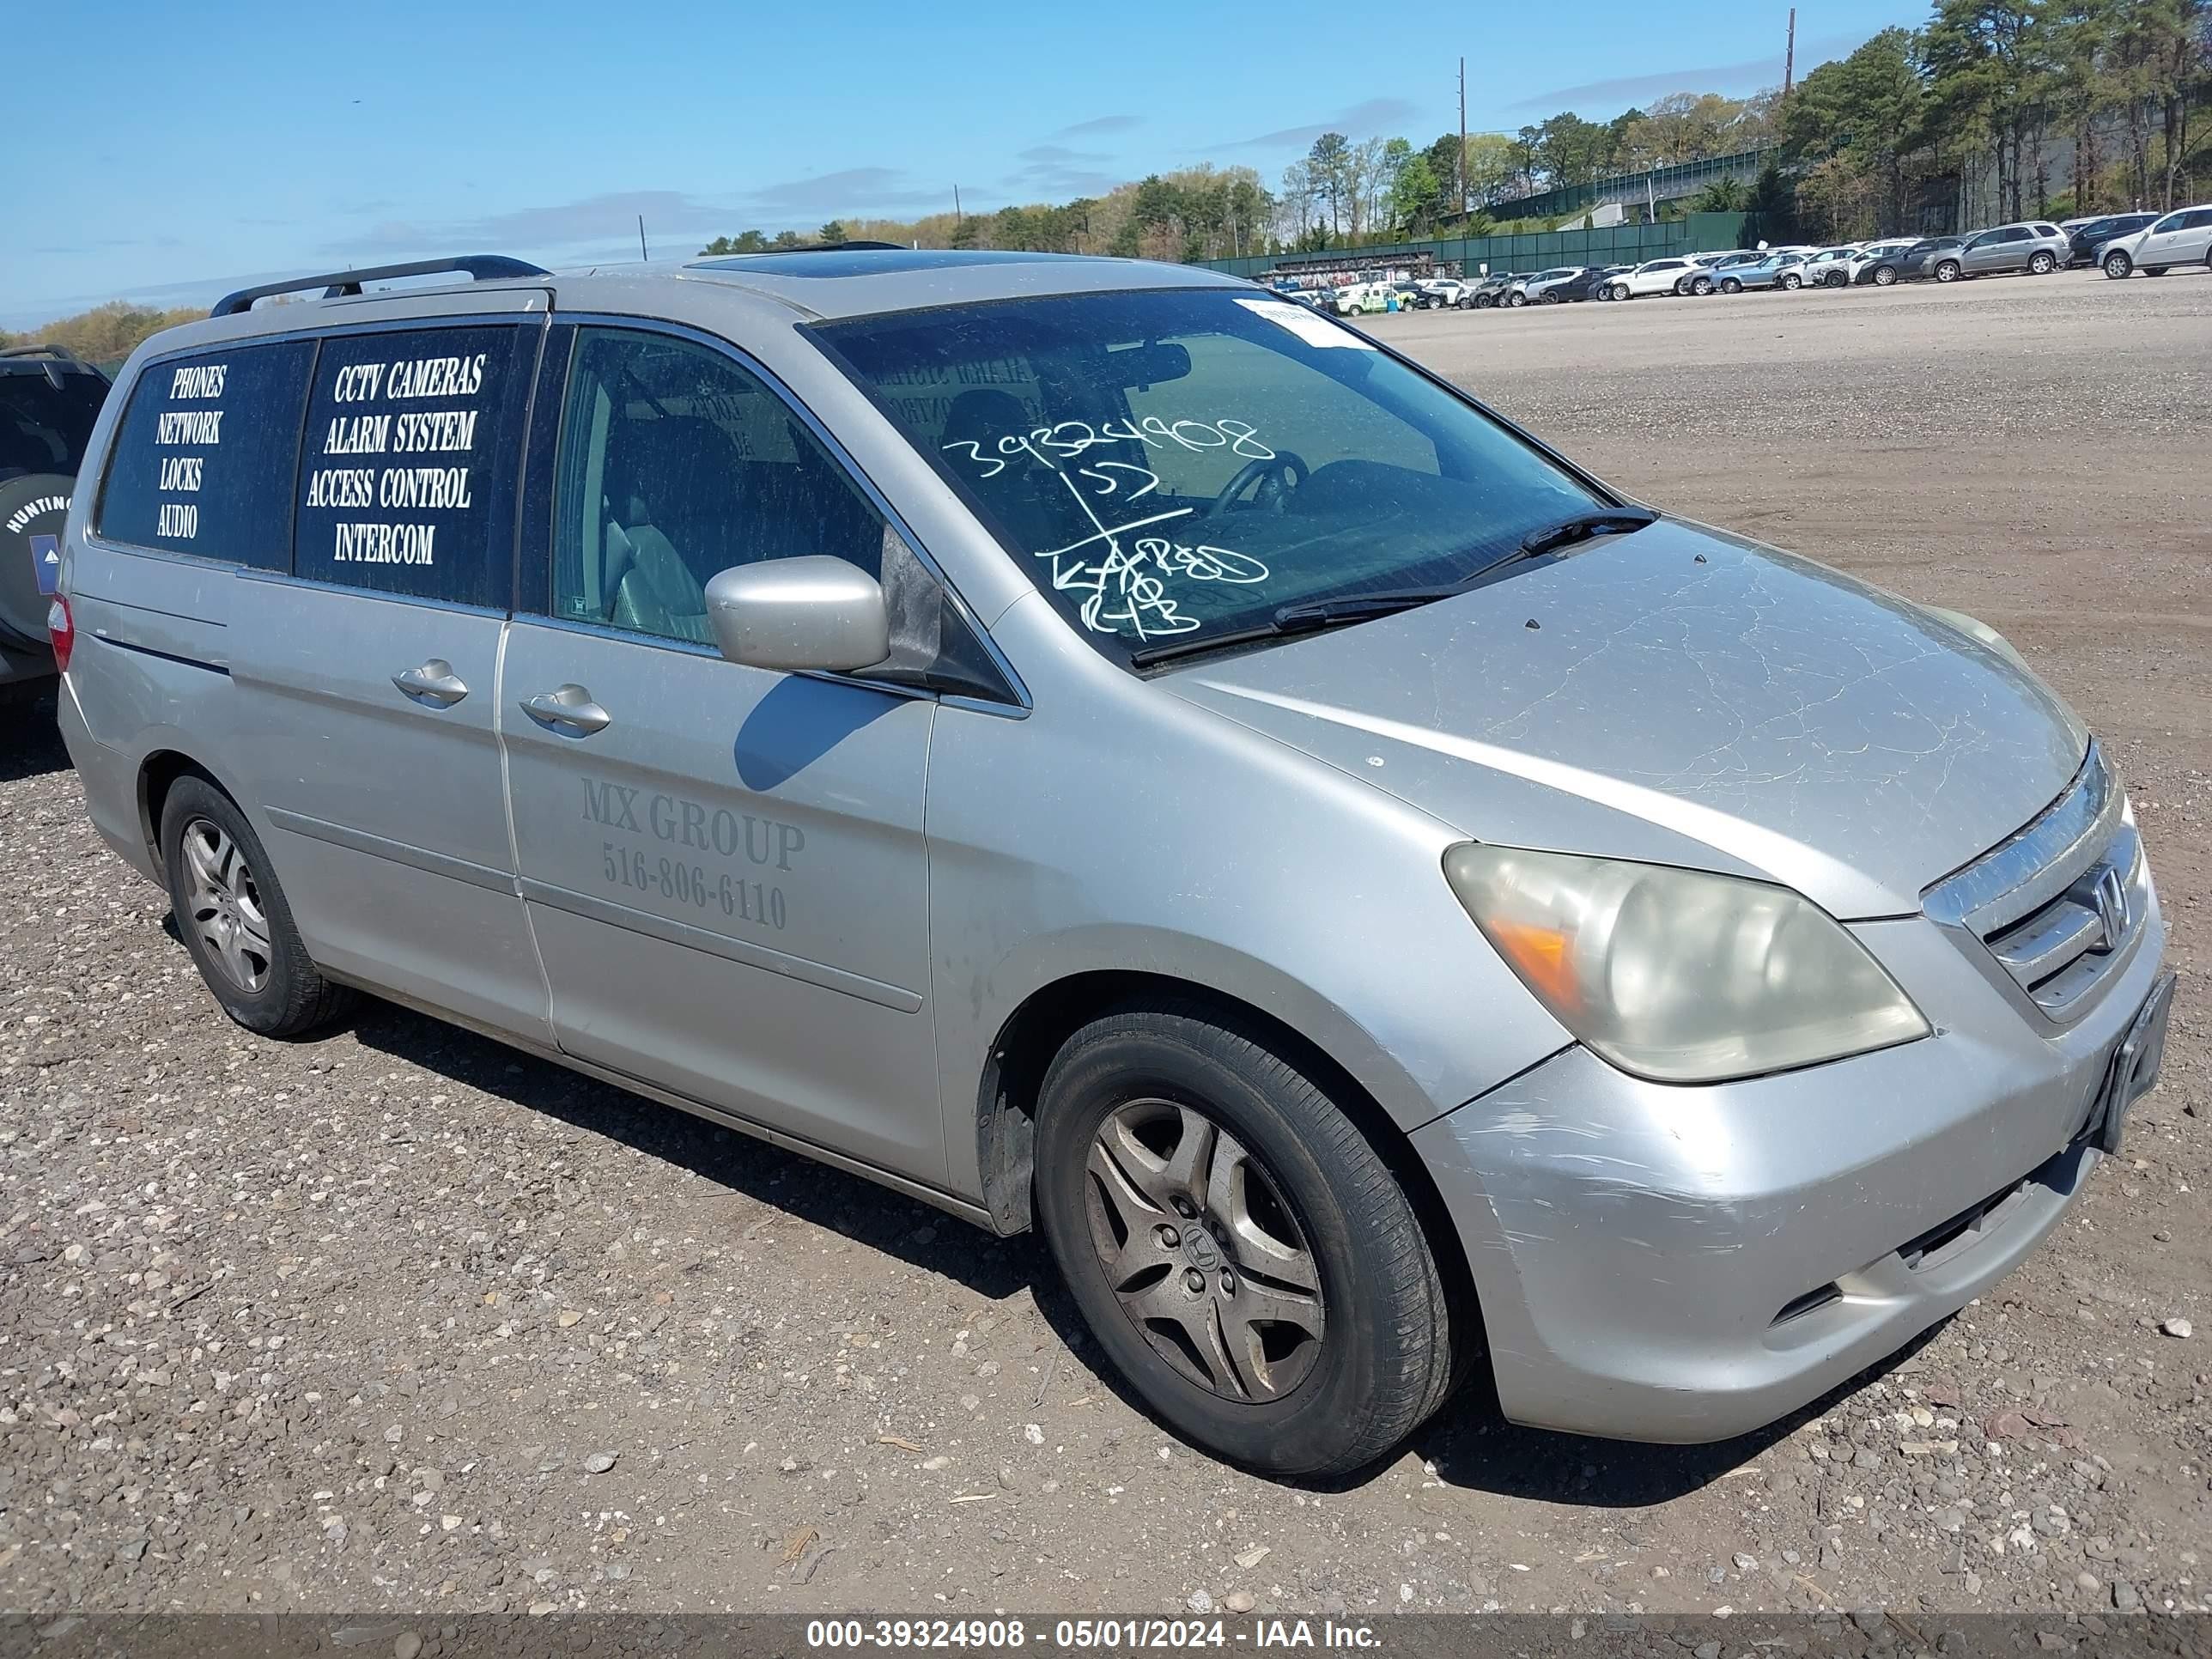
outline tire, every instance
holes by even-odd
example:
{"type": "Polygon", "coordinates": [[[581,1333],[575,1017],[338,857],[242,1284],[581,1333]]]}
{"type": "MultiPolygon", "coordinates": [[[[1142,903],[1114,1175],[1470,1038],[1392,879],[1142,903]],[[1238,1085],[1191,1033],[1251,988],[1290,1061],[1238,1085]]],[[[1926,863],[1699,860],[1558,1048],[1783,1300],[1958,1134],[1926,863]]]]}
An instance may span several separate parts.
{"type": "Polygon", "coordinates": [[[1048,1067],[1039,1097],[1036,1146],[1036,1200],[1039,1225],[1079,1307],[1107,1357],[1160,1418],[1190,1442],[1233,1463],[1279,1476],[1321,1476],[1358,1469],[1391,1451],[1444,1401],[1455,1379],[1453,1317],[1439,1271],[1405,1191],[1375,1149],[1321,1087],[1255,1036],[1193,1006],[1122,1009],[1077,1031],[1048,1067]],[[1188,1156],[1197,1178],[1176,1181],[1178,1156],[1188,1156]],[[1254,1259],[1268,1264],[1264,1277],[1241,1272],[1254,1259]]]}
{"type": "Polygon", "coordinates": [[[2038,252],[2031,257],[2027,268],[2030,274],[2039,276],[2051,274],[2056,268],[2056,261],[2052,255],[2046,252],[2038,252]]]}
{"type": "Polygon", "coordinates": [[[1471,302],[1474,307],[1478,310],[1491,308],[1494,302],[1494,295],[1481,295],[1474,297],[1471,302]]]}
{"type": "Polygon", "coordinates": [[[2116,250],[2106,255],[2101,266],[2108,279],[2124,280],[2133,273],[2133,263],[2130,256],[2124,251],[2116,250]]]}
{"type": "Polygon", "coordinates": [[[1515,291],[1506,295],[1504,302],[1509,308],[1521,308],[1528,303],[1525,293],[1515,291]]]}
{"type": "Polygon", "coordinates": [[[1802,277],[1796,272],[1792,271],[1784,273],[1778,279],[1778,286],[1786,291],[1796,291],[1802,287],[1802,277]]]}
{"type": "Polygon", "coordinates": [[[1943,260],[1936,266],[1933,274],[1936,280],[1940,283],[1951,283],[1960,279],[1962,274],[1961,266],[1954,260],[1943,260]]]}
{"type": "Polygon", "coordinates": [[[1724,295],[1741,295],[1744,290],[1741,281],[1734,277],[1723,278],[1718,285],[1720,292],[1724,295]]]}
{"type": "Polygon", "coordinates": [[[1886,265],[1878,265],[1872,274],[1872,280],[1875,285],[1881,287],[1894,285],[1898,280],[1898,274],[1894,268],[1886,265]]]}
{"type": "Polygon", "coordinates": [[[2168,267],[2163,266],[2147,266],[2143,268],[2147,275],[2153,277],[2161,276],[2166,273],[2168,267]]]}
{"type": "Polygon", "coordinates": [[[1702,276],[1694,280],[1690,287],[1692,296],[1705,297],[1711,295],[1716,290],[1716,284],[1711,276],[1702,276]]]}
{"type": "Polygon", "coordinates": [[[353,1000],[352,992],[320,976],[297,932],[290,909],[253,828],[228,797],[203,778],[188,775],[176,781],[164,802],[159,842],[178,930],[210,992],[234,1022],[266,1037],[286,1038],[304,1035],[331,1020],[353,1000]]]}
{"type": "Polygon", "coordinates": [[[1546,305],[1556,305],[1561,302],[1559,295],[1554,291],[1548,290],[1540,297],[1540,303],[1546,305]]]}

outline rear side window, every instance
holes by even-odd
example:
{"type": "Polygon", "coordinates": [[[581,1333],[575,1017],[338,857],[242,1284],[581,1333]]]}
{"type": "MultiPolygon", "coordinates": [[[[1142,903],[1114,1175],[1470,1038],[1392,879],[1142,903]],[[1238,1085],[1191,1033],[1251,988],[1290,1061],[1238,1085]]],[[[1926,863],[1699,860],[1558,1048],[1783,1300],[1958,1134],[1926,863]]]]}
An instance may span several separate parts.
{"type": "Polygon", "coordinates": [[[42,365],[34,370],[21,368],[0,373],[0,484],[20,477],[49,475],[73,478],[80,468],[90,433],[102,406],[107,388],[100,376],[79,370],[54,369],[50,374],[42,365]]]}
{"type": "Polygon", "coordinates": [[[140,374],[118,431],[100,504],[97,534],[118,542],[282,571],[289,563],[291,495],[301,435],[301,416],[313,349],[312,342],[294,341],[230,348],[151,364],[140,374]]]}
{"type": "Polygon", "coordinates": [[[522,411],[532,360],[523,347],[538,337],[510,324],[379,331],[326,338],[315,370],[297,488],[295,575],[306,579],[444,602],[505,609],[510,599],[515,479],[522,411]]]}

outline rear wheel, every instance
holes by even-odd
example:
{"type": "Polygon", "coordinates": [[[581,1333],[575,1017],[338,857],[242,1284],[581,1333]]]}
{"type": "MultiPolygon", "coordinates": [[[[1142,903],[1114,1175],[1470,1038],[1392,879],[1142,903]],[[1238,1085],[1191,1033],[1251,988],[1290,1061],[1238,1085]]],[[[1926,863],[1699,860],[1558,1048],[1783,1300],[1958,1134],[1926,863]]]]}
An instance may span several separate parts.
{"type": "Polygon", "coordinates": [[[1164,1420],[1194,1443],[1234,1462],[1279,1474],[1328,1474],[1358,1468],[1391,1450],[1443,1401],[1453,1380],[1452,1331],[1441,1277],[1403,1188],[1359,1130],[1320,1086],[1257,1038],[1192,1008],[1126,1009],[1078,1031],[1054,1060],[1040,1093],[1036,1135],[1036,1205],[1042,1231],[1102,1350],[1164,1420]]]}
{"type": "Polygon", "coordinates": [[[1743,290],[1743,286],[1741,281],[1734,277],[1723,278],[1719,284],[1719,290],[1725,295],[1740,295],[1743,290]]]}
{"type": "Polygon", "coordinates": [[[161,845],[177,927],[207,986],[233,1019],[248,1029],[271,1038],[301,1036],[327,1022],[351,1000],[351,992],[321,977],[308,955],[257,834],[234,802],[203,778],[186,775],[172,787],[161,812],[161,845]]]}
{"type": "Polygon", "coordinates": [[[2028,266],[2029,273],[2039,276],[2050,274],[2056,268],[2056,260],[2049,252],[2039,252],[2031,256],[2028,266]]]}
{"type": "Polygon", "coordinates": [[[2143,268],[2147,275],[2153,277],[2160,276],[2166,274],[2168,268],[2164,266],[2147,266],[2143,268]]]}

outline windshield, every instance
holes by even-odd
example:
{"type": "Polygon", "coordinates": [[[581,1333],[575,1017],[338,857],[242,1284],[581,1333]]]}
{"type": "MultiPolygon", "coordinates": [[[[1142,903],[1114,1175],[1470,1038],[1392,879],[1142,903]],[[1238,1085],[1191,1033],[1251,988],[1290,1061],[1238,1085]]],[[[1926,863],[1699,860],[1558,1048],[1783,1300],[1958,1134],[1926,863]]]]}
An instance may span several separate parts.
{"type": "Polygon", "coordinates": [[[1261,628],[1283,606],[1462,580],[1538,529],[1607,503],[1498,422],[1342,325],[1249,289],[1202,289],[1059,296],[879,316],[817,326],[816,334],[962,493],[1040,590],[1096,647],[1121,663],[1148,643],[1261,628]]]}

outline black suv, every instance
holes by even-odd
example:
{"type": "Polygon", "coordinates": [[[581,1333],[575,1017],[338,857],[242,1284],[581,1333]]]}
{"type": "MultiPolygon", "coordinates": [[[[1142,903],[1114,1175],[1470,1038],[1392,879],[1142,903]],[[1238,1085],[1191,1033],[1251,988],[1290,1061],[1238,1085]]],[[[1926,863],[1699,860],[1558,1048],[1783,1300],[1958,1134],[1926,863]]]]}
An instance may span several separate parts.
{"type": "Polygon", "coordinates": [[[2069,228],[2069,265],[2093,264],[2097,262],[2098,250],[2105,244],[2121,237],[2130,235],[2154,222],[2160,216],[2154,212],[2131,212],[2105,216],[2069,228]]]}
{"type": "Polygon", "coordinates": [[[58,569],[59,540],[80,465],[111,383],[104,374],[64,347],[31,345],[0,349],[0,695],[37,690],[55,672],[46,628],[50,573],[58,569]]]}

